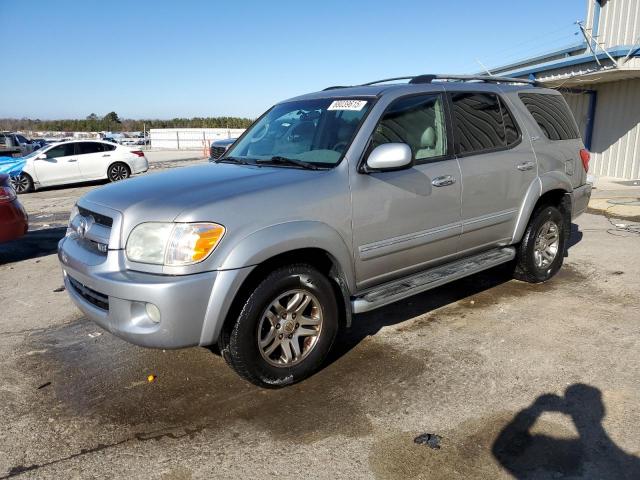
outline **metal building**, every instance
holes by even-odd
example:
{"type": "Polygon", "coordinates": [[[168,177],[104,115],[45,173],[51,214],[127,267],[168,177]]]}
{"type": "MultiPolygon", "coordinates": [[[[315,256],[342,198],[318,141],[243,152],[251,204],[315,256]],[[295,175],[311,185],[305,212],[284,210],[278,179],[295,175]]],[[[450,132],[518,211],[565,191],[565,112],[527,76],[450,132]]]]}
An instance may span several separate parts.
{"type": "Polygon", "coordinates": [[[587,0],[586,22],[578,24],[583,41],[549,53],[493,69],[490,74],[533,78],[544,85],[560,89],[569,103],[580,126],[586,146],[592,153],[590,173],[599,176],[607,176],[628,179],[640,179],[640,0],[587,0]]]}

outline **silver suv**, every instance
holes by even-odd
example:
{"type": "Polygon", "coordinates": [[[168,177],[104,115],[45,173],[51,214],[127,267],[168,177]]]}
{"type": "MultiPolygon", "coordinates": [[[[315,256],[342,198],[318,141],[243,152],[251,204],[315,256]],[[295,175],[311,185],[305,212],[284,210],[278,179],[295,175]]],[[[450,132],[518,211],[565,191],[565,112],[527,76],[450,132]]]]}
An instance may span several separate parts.
{"type": "Polygon", "coordinates": [[[451,77],[424,75],[405,79],[393,79],[352,87],[334,87],[279,103],[263,114],[217,162],[123,181],[91,191],[80,199],[71,216],[67,235],[58,246],[67,293],[85,315],[113,334],[141,346],[163,348],[216,345],[229,365],[244,378],[263,387],[283,386],[306,378],[320,367],[341,328],[350,326],[354,314],[369,311],[503,263],[512,263],[515,277],[526,282],[544,282],[561,268],[572,219],[586,209],[592,188],[586,181],[589,157],[567,104],[559,93],[516,79],[492,77],[451,77]]]}

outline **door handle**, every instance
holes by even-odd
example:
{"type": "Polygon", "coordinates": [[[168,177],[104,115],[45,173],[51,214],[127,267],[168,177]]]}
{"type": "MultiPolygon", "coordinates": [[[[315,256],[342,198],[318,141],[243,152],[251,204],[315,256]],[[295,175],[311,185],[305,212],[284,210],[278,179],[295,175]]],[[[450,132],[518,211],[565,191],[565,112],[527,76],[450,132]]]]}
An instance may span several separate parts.
{"type": "Polygon", "coordinates": [[[77,162],[77,159],[70,159],[69,158],[68,163],[77,162]]]}
{"type": "Polygon", "coordinates": [[[103,155],[101,156],[103,157],[110,157],[110,154],[105,154],[103,155]]]}
{"type": "Polygon", "coordinates": [[[535,167],[535,163],[533,162],[524,162],[526,163],[519,164],[516,168],[521,171],[526,171],[531,170],[535,167]]]}
{"type": "Polygon", "coordinates": [[[442,176],[434,178],[431,183],[435,187],[439,187],[448,186],[454,184],[456,181],[454,177],[450,175],[444,175],[446,176],[442,176]]]}

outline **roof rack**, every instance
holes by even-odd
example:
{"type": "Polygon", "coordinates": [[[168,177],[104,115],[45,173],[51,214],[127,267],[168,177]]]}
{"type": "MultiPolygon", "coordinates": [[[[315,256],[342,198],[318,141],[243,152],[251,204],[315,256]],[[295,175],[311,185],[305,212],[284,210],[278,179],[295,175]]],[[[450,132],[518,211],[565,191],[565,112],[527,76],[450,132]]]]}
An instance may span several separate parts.
{"type": "Polygon", "coordinates": [[[460,75],[438,74],[424,74],[422,75],[414,76],[398,77],[379,80],[362,84],[362,86],[366,86],[400,80],[409,80],[408,84],[420,84],[431,83],[435,80],[452,81],[462,81],[466,82],[477,81],[491,83],[507,83],[536,84],[535,80],[526,79],[511,77],[507,77],[488,75],[460,75]]]}

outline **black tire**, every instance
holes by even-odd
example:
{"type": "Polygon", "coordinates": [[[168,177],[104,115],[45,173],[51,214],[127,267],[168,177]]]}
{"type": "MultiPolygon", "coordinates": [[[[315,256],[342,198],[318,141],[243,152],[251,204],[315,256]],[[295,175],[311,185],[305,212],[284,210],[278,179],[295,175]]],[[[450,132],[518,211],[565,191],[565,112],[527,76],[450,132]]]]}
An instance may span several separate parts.
{"type": "MultiPolygon", "coordinates": [[[[324,361],[335,339],[338,330],[339,320],[338,306],[330,280],[308,264],[294,264],[278,268],[270,273],[253,291],[244,304],[236,321],[230,323],[224,328],[219,341],[220,350],[227,363],[243,378],[256,385],[267,388],[277,388],[292,384],[309,376],[318,370],[324,361]],[[308,292],[314,299],[309,303],[312,307],[316,300],[320,307],[312,312],[320,312],[321,320],[320,326],[310,328],[318,328],[320,333],[313,337],[293,337],[292,341],[301,342],[303,355],[297,363],[292,364],[274,365],[267,360],[258,343],[263,331],[259,333],[258,329],[266,325],[272,333],[271,323],[265,323],[267,311],[280,296],[292,291],[308,292]],[[308,338],[314,338],[312,348],[305,346],[308,338]],[[308,353],[304,354],[305,348],[308,348],[308,353]]],[[[281,325],[275,332],[286,333],[285,328],[293,328],[290,320],[282,320],[290,323],[281,325]]],[[[271,355],[278,355],[280,346],[271,355]]],[[[275,318],[280,325],[282,316],[275,318]]],[[[270,362],[283,361],[281,357],[270,362]]],[[[299,330],[296,323],[294,334],[299,330]]],[[[305,316],[303,310],[298,318],[305,316]]],[[[275,337],[274,343],[278,341],[275,337]]]]}
{"type": "Polygon", "coordinates": [[[131,171],[127,164],[121,162],[117,162],[109,166],[107,173],[108,178],[110,182],[113,182],[123,180],[130,177],[131,171]]]}
{"type": "Polygon", "coordinates": [[[535,211],[524,234],[522,241],[517,248],[514,275],[516,279],[531,283],[539,283],[549,280],[559,271],[563,263],[568,233],[566,225],[568,223],[558,208],[546,205],[539,208],[535,211]],[[544,242],[540,244],[535,243],[543,236],[548,237],[551,233],[545,236],[543,228],[547,226],[550,221],[557,229],[558,243],[552,260],[540,255],[540,250],[545,250],[540,245],[545,246],[544,242]],[[549,264],[540,263],[540,258],[546,258],[549,264]]]}
{"type": "Polygon", "coordinates": [[[18,194],[28,193],[34,191],[34,186],[32,178],[26,173],[22,172],[18,177],[12,177],[11,182],[13,187],[18,194]]]}

